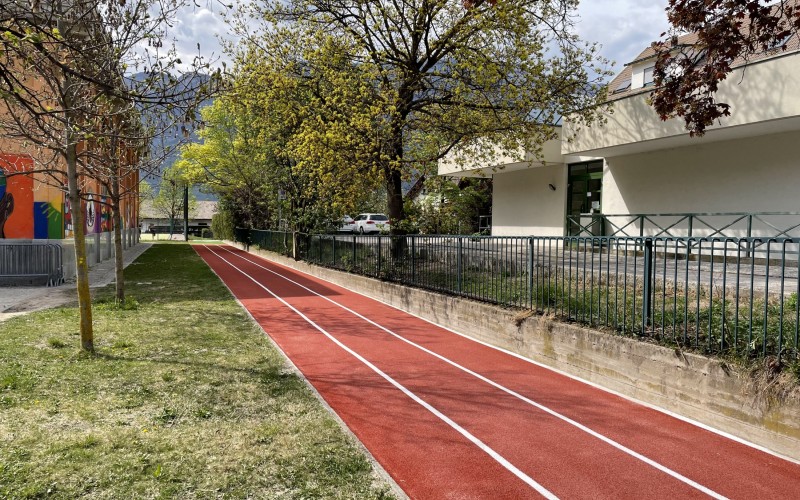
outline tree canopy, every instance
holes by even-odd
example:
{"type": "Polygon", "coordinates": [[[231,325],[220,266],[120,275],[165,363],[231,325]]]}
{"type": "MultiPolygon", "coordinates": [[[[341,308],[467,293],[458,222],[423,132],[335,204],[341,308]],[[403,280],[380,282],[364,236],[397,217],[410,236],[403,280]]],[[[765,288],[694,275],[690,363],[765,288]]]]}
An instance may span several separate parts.
{"type": "Polygon", "coordinates": [[[720,83],[725,80],[737,64],[764,52],[785,50],[791,35],[796,37],[800,28],[800,10],[795,0],[782,0],[778,2],[766,0],[670,0],[667,13],[671,28],[665,35],[665,39],[653,45],[658,53],[654,74],[656,87],[652,99],[653,106],[662,119],[681,117],[692,135],[702,135],[706,128],[722,117],[730,115],[731,105],[716,100],[716,93],[720,83]],[[696,40],[688,50],[679,50],[678,37],[688,33],[696,33],[696,40]]]}
{"type": "Polygon", "coordinates": [[[572,31],[572,14],[577,2],[571,0],[472,2],[467,6],[455,0],[364,0],[341,2],[318,0],[267,1],[245,15],[265,20],[259,32],[247,32],[245,48],[239,51],[241,76],[246,79],[267,64],[275,83],[272,103],[284,101],[279,88],[299,90],[289,116],[295,125],[286,150],[303,172],[312,169],[326,182],[345,175],[369,176],[385,187],[389,217],[396,222],[404,218],[403,181],[435,168],[436,161],[456,148],[468,150],[472,161],[488,160],[499,152],[517,156],[526,149],[535,151],[556,133],[552,125],[566,112],[591,122],[604,98],[602,81],[606,74],[595,46],[582,43],[572,31]],[[255,48],[260,58],[251,58],[255,48]]]}

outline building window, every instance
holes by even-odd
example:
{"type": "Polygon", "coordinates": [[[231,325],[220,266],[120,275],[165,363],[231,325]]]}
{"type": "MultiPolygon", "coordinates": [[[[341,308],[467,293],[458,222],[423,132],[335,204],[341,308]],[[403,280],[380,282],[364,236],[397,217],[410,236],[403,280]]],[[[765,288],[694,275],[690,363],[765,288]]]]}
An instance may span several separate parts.
{"type": "Polygon", "coordinates": [[[643,74],[644,85],[645,87],[650,86],[654,84],[654,66],[650,66],[650,67],[645,68],[643,74]]]}
{"type": "Polygon", "coordinates": [[[621,81],[619,85],[614,89],[612,93],[615,94],[619,93],[624,92],[630,89],[632,81],[631,78],[628,78],[622,81],[621,81]]]}

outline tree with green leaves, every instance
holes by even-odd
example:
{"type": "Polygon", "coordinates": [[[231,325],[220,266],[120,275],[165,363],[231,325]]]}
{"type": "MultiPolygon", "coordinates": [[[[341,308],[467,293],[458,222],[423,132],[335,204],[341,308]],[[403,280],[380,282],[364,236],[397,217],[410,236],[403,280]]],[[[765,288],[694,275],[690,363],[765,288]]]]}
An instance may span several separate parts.
{"type": "MultiPolygon", "coordinates": [[[[250,115],[229,94],[217,98],[213,104],[202,109],[203,129],[196,131],[200,141],[184,145],[174,168],[183,178],[202,185],[223,200],[236,200],[234,218],[237,225],[250,228],[263,227],[268,221],[277,196],[269,186],[269,180],[274,170],[264,164],[263,144],[258,142],[252,122],[256,117],[250,115]]],[[[229,202],[222,205],[230,208],[229,202]]]]}
{"type": "MultiPolygon", "coordinates": [[[[403,182],[452,151],[464,162],[488,162],[500,152],[519,157],[523,151],[540,151],[540,145],[557,135],[553,125],[566,113],[588,122],[598,118],[598,105],[604,101],[603,80],[606,74],[596,46],[582,43],[572,30],[572,15],[578,2],[571,0],[474,1],[466,5],[454,0],[359,0],[351,2],[331,2],[324,0],[266,1],[258,5],[256,17],[266,20],[261,32],[246,34],[250,45],[259,48],[283,78],[305,82],[317,106],[300,127],[300,157],[313,157],[316,164],[331,167],[342,147],[354,151],[361,170],[375,176],[387,192],[388,211],[395,233],[404,217],[403,182]]],[[[250,25],[243,22],[238,25],[243,30],[250,25]]]]}
{"type": "MultiPolygon", "coordinates": [[[[359,143],[347,137],[355,130],[355,121],[360,115],[350,115],[349,120],[320,125],[332,105],[320,99],[317,89],[326,82],[321,78],[295,78],[293,73],[281,69],[287,61],[273,57],[252,45],[239,57],[228,92],[202,111],[205,127],[197,133],[202,142],[185,146],[176,167],[195,182],[201,183],[221,197],[221,210],[229,210],[237,226],[285,228],[295,232],[324,230],[346,213],[350,213],[364,205],[377,186],[371,173],[359,171],[357,167],[367,163],[358,159],[359,143]],[[332,127],[339,127],[339,133],[334,133],[332,127]]],[[[343,71],[323,78],[351,78],[350,83],[359,84],[358,80],[343,71]]],[[[342,85],[342,89],[350,89],[352,85],[342,85]]]]}
{"type": "Polygon", "coordinates": [[[479,216],[489,207],[491,198],[491,180],[483,178],[467,178],[461,179],[442,176],[433,176],[424,180],[424,191],[414,199],[406,201],[407,229],[424,234],[470,234],[478,231],[479,216]]]}

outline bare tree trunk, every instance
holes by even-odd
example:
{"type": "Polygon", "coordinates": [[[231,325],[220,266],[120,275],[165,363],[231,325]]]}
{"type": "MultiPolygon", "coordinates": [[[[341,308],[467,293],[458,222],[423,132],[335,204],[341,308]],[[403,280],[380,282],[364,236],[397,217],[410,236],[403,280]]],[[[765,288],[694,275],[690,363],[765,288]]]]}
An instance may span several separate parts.
{"type": "MultiPolygon", "coordinates": [[[[406,115],[402,112],[401,116],[396,118],[393,122],[392,129],[393,141],[391,154],[393,162],[384,167],[385,185],[387,190],[388,204],[388,215],[391,223],[390,230],[392,235],[398,235],[405,234],[405,231],[398,227],[398,223],[402,223],[405,218],[402,189],[402,174],[399,166],[402,162],[404,153],[402,124],[401,124],[406,115]]],[[[405,108],[403,102],[398,103],[398,109],[405,108]]]]}
{"type": "Polygon", "coordinates": [[[391,232],[394,234],[403,234],[400,228],[396,228],[395,224],[404,220],[405,216],[403,204],[401,171],[393,168],[386,176],[386,184],[388,199],[388,213],[391,223],[391,232]]]}
{"type": "Polygon", "coordinates": [[[66,152],[67,174],[70,204],[72,213],[76,266],[78,303],[79,303],[80,321],[81,349],[88,352],[94,352],[91,296],[89,286],[88,268],[84,222],[84,218],[81,208],[80,197],[78,185],[77,160],[77,147],[68,126],[66,134],[67,144],[66,152]]]}
{"type": "Polygon", "coordinates": [[[121,304],[125,304],[124,258],[122,239],[122,222],[120,202],[120,197],[119,176],[115,174],[112,180],[111,186],[114,235],[115,261],[115,288],[116,300],[121,304]]]}
{"type": "MultiPolygon", "coordinates": [[[[391,223],[390,228],[390,250],[393,258],[398,260],[403,256],[406,246],[406,229],[400,226],[405,220],[405,215],[403,203],[402,184],[402,176],[398,165],[389,166],[385,174],[385,181],[387,190],[388,202],[388,215],[391,223]]],[[[395,122],[393,132],[394,136],[393,155],[394,159],[398,164],[402,162],[404,151],[402,129],[399,122],[395,122]]]]}
{"type": "MultiPolygon", "coordinates": [[[[73,127],[76,117],[73,107],[77,99],[76,88],[70,73],[64,73],[63,100],[65,115],[64,134],[67,172],[68,192],[73,223],[73,233],[75,252],[77,287],[80,321],[81,348],[89,353],[94,353],[91,295],[90,296],[84,218],[81,208],[77,166],[77,141],[73,127]]],[[[62,33],[65,32],[60,19],[58,25],[62,33]]]]}

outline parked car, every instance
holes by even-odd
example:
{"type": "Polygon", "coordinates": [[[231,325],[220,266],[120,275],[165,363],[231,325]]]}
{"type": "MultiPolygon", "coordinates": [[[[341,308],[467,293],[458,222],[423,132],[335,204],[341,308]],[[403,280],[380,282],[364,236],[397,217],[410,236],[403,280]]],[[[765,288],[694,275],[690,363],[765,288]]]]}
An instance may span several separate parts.
{"type": "Polygon", "coordinates": [[[355,227],[354,219],[347,215],[345,215],[341,220],[339,226],[337,230],[339,232],[346,232],[350,233],[355,232],[356,228],[355,227]]]}
{"type": "Polygon", "coordinates": [[[354,227],[353,231],[363,234],[370,233],[388,232],[390,229],[390,225],[389,218],[384,214],[367,213],[358,215],[354,221],[354,227]]]}

